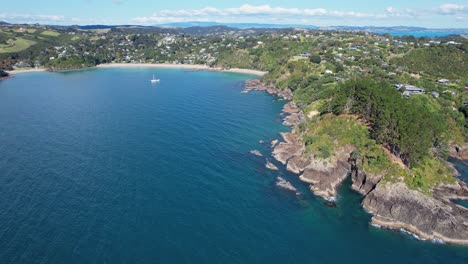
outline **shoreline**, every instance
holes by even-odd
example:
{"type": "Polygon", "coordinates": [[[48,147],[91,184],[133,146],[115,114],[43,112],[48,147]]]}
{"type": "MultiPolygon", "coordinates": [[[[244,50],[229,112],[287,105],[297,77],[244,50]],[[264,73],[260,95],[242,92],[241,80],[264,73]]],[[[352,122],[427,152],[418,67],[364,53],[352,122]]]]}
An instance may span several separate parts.
{"type": "Polygon", "coordinates": [[[206,65],[188,64],[157,64],[135,63],[109,63],[107,64],[100,64],[95,67],[98,68],[150,68],[173,69],[184,69],[198,71],[206,71],[223,72],[232,73],[249,74],[253,75],[262,76],[266,74],[267,72],[255,70],[247,69],[234,68],[230,69],[225,69],[217,67],[210,67],[206,65]]]}
{"type": "Polygon", "coordinates": [[[371,224],[376,227],[381,228],[393,230],[402,230],[415,237],[416,239],[424,241],[440,241],[446,243],[457,245],[468,245],[468,241],[460,239],[454,239],[446,237],[436,232],[432,234],[428,234],[420,230],[416,227],[410,224],[408,224],[376,215],[371,218],[371,224]]]}
{"type": "MultiPolygon", "coordinates": [[[[157,64],[135,63],[108,63],[106,64],[100,64],[93,67],[88,67],[81,69],[63,70],[64,73],[66,71],[75,71],[88,69],[99,68],[149,68],[172,69],[183,69],[197,71],[208,71],[219,72],[234,73],[254,75],[259,76],[263,76],[269,72],[249,69],[234,68],[230,69],[225,69],[218,67],[210,67],[206,65],[188,64],[157,64]]],[[[18,74],[34,72],[44,72],[49,70],[45,68],[33,68],[29,69],[22,69],[18,70],[6,71],[11,76],[18,74]]],[[[53,72],[62,72],[62,71],[50,71],[53,72]]]]}
{"type": "Polygon", "coordinates": [[[44,68],[32,68],[30,69],[24,69],[8,71],[4,71],[7,72],[10,76],[10,77],[16,74],[28,73],[33,72],[43,72],[47,70],[44,68]]]}

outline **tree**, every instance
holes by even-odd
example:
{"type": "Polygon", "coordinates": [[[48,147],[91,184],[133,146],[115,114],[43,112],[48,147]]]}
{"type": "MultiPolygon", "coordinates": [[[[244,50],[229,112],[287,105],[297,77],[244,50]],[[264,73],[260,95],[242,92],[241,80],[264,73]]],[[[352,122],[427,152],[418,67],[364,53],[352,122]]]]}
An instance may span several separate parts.
{"type": "Polygon", "coordinates": [[[312,57],[311,55],[309,59],[310,61],[311,62],[316,64],[320,64],[321,62],[321,57],[318,55],[312,55],[312,57]]]}
{"type": "Polygon", "coordinates": [[[444,150],[447,143],[445,134],[448,130],[447,117],[439,110],[435,110],[427,109],[427,105],[422,100],[412,100],[404,97],[388,84],[365,80],[354,80],[345,83],[339,87],[330,103],[328,111],[337,114],[345,112],[350,108],[350,113],[355,114],[371,125],[371,137],[402,159],[408,167],[416,165],[421,161],[431,148],[444,150]]]}

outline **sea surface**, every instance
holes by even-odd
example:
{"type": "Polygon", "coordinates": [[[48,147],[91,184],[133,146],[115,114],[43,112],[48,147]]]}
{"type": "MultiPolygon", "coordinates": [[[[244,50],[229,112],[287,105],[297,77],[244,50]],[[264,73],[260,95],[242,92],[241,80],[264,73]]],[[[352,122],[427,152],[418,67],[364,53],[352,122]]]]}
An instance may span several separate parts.
{"type": "Polygon", "coordinates": [[[327,206],[323,200],[312,195],[305,185],[283,169],[278,172],[269,171],[264,166],[266,158],[271,160],[269,142],[288,129],[281,124],[280,111],[285,102],[261,92],[242,94],[243,82],[253,76],[228,73],[157,70],[156,74],[162,83],[152,86],[149,81],[155,69],[100,69],[63,73],[37,73],[19,74],[0,83],[0,263],[299,263],[468,263],[468,247],[435,244],[429,241],[420,241],[407,234],[375,228],[369,225],[370,216],[360,206],[361,197],[350,190],[349,180],[342,185],[336,206],[327,206]],[[289,180],[303,193],[300,197],[274,186],[278,174],[289,180]],[[248,152],[255,149],[261,151],[266,157],[254,156],[248,152]]]}

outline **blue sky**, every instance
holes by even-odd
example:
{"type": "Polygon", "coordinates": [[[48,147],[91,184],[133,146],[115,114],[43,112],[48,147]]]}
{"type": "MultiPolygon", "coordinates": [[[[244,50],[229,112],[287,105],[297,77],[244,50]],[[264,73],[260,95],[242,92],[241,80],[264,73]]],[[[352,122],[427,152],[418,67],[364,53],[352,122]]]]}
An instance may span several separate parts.
{"type": "Polygon", "coordinates": [[[359,0],[337,1],[293,0],[287,1],[281,0],[232,0],[228,1],[198,0],[149,1],[141,0],[13,0],[0,4],[0,19],[8,22],[19,23],[76,24],[139,24],[152,25],[171,22],[192,21],[238,22],[255,23],[283,23],[306,24],[322,26],[341,25],[366,26],[420,26],[438,28],[468,28],[468,0],[439,0],[359,0]]]}

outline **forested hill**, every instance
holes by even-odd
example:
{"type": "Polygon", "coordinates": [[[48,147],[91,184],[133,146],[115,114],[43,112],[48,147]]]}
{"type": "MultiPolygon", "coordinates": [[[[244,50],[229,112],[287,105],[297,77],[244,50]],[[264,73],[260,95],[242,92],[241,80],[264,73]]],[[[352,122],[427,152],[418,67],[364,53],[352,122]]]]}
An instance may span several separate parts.
{"type": "Polygon", "coordinates": [[[404,57],[392,59],[392,63],[400,65],[413,72],[422,72],[430,76],[437,78],[460,79],[466,79],[468,74],[468,44],[464,43],[458,47],[454,46],[440,47],[433,47],[414,50],[404,57]]]}

